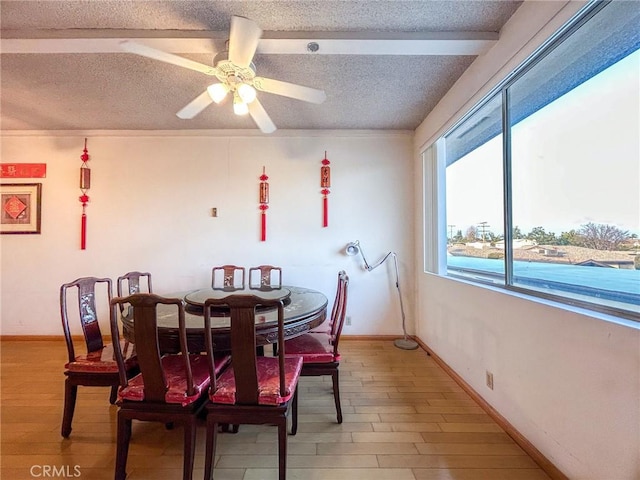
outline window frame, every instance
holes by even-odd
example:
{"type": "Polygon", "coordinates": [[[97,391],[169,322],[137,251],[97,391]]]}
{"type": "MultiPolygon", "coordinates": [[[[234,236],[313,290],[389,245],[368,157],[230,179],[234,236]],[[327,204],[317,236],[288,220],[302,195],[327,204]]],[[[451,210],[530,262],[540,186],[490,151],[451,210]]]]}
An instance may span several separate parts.
{"type": "MultiPolygon", "coordinates": [[[[462,125],[479,110],[497,96],[501,96],[502,106],[502,146],[504,246],[504,278],[498,282],[476,277],[472,278],[449,269],[445,260],[447,241],[446,231],[438,237],[438,251],[442,256],[437,269],[433,263],[426,270],[450,278],[512,292],[527,297],[535,297],[561,304],[606,314],[640,323],[640,312],[548,292],[527,288],[520,285],[514,285],[513,244],[512,173],[510,101],[510,87],[547,57],[553,50],[573,34],[610,3],[610,1],[596,1],[586,5],[568,22],[544,42],[527,58],[440,136],[436,142],[423,152],[423,162],[426,167],[429,163],[424,156],[429,150],[435,148],[435,153],[428,154],[440,158],[444,156],[444,138],[462,125]]],[[[436,167],[446,190],[446,163],[442,161],[437,163],[436,167]]],[[[436,198],[445,201],[445,194],[438,189],[436,198]]],[[[442,210],[446,212],[446,206],[442,210]]]]}

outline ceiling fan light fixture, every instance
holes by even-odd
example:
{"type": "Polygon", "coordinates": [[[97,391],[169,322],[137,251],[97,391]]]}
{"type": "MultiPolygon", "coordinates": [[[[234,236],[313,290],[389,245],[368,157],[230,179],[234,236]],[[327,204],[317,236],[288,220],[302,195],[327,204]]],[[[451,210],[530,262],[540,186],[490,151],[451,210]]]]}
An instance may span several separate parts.
{"type": "Polygon", "coordinates": [[[240,116],[245,115],[249,113],[249,109],[247,103],[243,102],[239,95],[237,93],[234,95],[234,99],[233,108],[235,114],[240,116]]]}
{"type": "Polygon", "coordinates": [[[229,90],[229,88],[226,84],[222,83],[216,83],[207,87],[208,94],[215,103],[218,104],[224,99],[229,90]]]}
{"type": "MultiPolygon", "coordinates": [[[[213,66],[207,65],[161,50],[131,41],[120,42],[121,47],[127,52],[193,70],[214,78],[218,81],[210,85],[176,114],[180,119],[190,119],[199,114],[213,103],[221,103],[227,97],[231,97],[235,115],[250,115],[254,122],[263,133],[271,133],[277,129],[257,97],[257,90],[268,93],[316,104],[324,102],[326,98],[325,91],[317,89],[273,79],[256,76],[256,70],[253,59],[258,49],[262,31],[256,23],[244,17],[233,16],[226,51],[218,51],[213,60],[213,66]]],[[[307,49],[312,52],[317,52],[321,46],[316,42],[309,42],[307,49]]]]}
{"type": "Polygon", "coordinates": [[[238,94],[244,103],[248,104],[254,101],[256,97],[256,91],[250,84],[242,83],[237,89],[238,94]]]}

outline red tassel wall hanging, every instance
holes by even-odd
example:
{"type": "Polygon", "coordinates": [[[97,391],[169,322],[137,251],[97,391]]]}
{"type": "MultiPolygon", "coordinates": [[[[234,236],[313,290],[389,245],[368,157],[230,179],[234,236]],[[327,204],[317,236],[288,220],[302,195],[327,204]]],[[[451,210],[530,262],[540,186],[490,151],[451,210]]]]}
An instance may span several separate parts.
{"type": "Polygon", "coordinates": [[[82,204],[81,229],[81,249],[86,250],[86,233],[87,229],[86,206],[89,201],[89,197],[86,192],[90,189],[91,171],[87,164],[90,159],[87,148],[87,139],[85,138],[84,150],[81,156],[82,164],[80,168],[80,187],[82,195],[78,198],[82,204]]]}
{"type": "Polygon", "coordinates": [[[268,206],[269,198],[269,185],[267,181],[269,177],[265,174],[265,168],[263,165],[263,172],[260,177],[259,192],[259,208],[261,211],[261,241],[266,241],[266,210],[270,207],[268,206]]]}
{"type": "Polygon", "coordinates": [[[322,189],[321,192],[323,196],[323,227],[328,227],[328,196],[330,193],[330,166],[329,168],[330,161],[326,157],[326,150],[325,152],[325,156],[321,163],[322,163],[321,172],[321,180],[320,185],[322,189]]]}

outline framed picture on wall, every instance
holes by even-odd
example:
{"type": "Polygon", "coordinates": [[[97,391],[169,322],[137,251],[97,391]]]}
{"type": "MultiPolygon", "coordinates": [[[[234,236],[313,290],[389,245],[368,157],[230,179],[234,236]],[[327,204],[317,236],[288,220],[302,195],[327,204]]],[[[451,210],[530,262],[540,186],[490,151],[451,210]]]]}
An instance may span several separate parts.
{"type": "Polygon", "coordinates": [[[0,234],[40,234],[41,224],[41,197],[42,183],[26,183],[22,184],[12,183],[4,183],[0,185],[0,234]]]}

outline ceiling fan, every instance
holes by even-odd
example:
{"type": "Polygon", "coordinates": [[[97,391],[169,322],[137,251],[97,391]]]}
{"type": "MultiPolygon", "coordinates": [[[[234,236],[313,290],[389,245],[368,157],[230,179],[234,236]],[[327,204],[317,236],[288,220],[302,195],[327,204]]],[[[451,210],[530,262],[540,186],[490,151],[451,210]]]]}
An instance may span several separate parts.
{"type": "Polygon", "coordinates": [[[128,40],[121,42],[120,46],[125,51],[172,64],[213,76],[218,80],[176,114],[181,119],[192,119],[213,102],[220,103],[229,95],[233,98],[233,108],[235,113],[239,115],[249,114],[263,133],[272,133],[277,128],[257,98],[257,90],[317,104],[324,102],[326,96],[324,91],[304,86],[257,76],[253,60],[262,32],[261,28],[253,21],[245,17],[233,16],[231,20],[230,32],[227,51],[219,53],[214,59],[214,65],[210,66],[128,40]]]}

